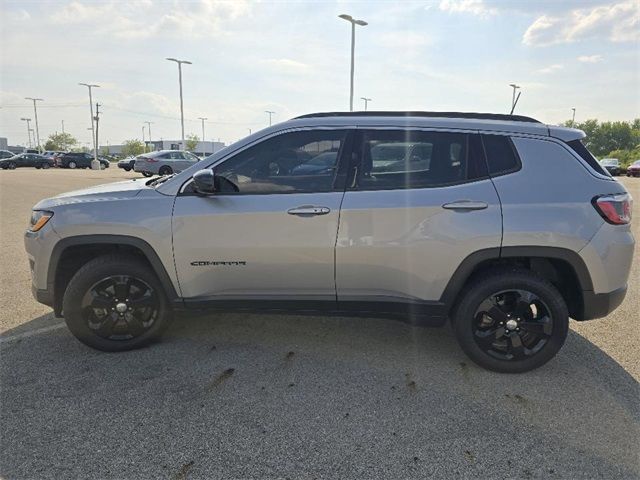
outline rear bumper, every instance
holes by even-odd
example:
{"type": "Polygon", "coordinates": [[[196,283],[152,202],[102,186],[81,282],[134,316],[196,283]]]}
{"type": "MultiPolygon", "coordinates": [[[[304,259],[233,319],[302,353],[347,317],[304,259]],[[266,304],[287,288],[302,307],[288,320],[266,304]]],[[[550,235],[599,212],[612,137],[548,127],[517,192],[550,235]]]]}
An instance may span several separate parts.
{"type": "Polygon", "coordinates": [[[616,309],[623,301],[626,295],[627,289],[626,284],[625,286],[608,293],[601,293],[597,294],[591,291],[583,291],[583,311],[581,317],[575,320],[588,320],[605,317],[616,309]]]}

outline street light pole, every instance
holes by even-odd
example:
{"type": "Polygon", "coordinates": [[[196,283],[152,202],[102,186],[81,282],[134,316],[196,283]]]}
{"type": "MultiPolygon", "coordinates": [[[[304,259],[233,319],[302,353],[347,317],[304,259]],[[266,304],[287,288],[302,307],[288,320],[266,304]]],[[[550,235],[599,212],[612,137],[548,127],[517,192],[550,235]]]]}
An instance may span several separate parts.
{"type": "Polygon", "coordinates": [[[145,154],[147,150],[146,146],[145,137],[145,127],[143,124],[142,129],[142,140],[144,147],[144,152],[145,154]]]}
{"type": "Polygon", "coordinates": [[[371,98],[361,97],[361,98],[364,102],[364,111],[367,111],[368,105],[368,101],[369,103],[372,99],[371,98]]]}
{"type": "Polygon", "coordinates": [[[43,101],[43,99],[39,98],[25,97],[25,99],[33,101],[34,111],[36,129],[37,143],[38,152],[42,154],[42,150],[40,144],[39,129],[37,111],[36,102],[39,101],[43,101]]]}
{"type": "Polygon", "coordinates": [[[572,126],[571,124],[572,128],[575,124],[575,118],[576,108],[574,108],[576,107],[572,108],[572,126]]]}
{"type": "Polygon", "coordinates": [[[185,142],[184,125],[183,101],[182,84],[182,71],[181,67],[182,63],[191,65],[192,62],[184,60],[180,60],[173,58],[166,58],[166,60],[175,62],[178,64],[179,76],[179,83],[180,103],[181,125],[181,135],[182,149],[185,150],[186,148],[185,142]]]}
{"type": "Polygon", "coordinates": [[[21,118],[21,121],[26,121],[27,123],[28,136],[28,140],[29,148],[33,147],[32,146],[31,139],[31,132],[30,123],[31,119],[29,118],[21,118]]]}
{"type": "Polygon", "coordinates": [[[351,54],[350,77],[350,111],[353,111],[354,80],[354,65],[355,43],[355,25],[364,26],[368,25],[367,21],[355,19],[351,16],[346,14],[340,14],[339,17],[351,23],[351,54]]]}
{"type": "MultiPolygon", "coordinates": [[[[151,136],[151,124],[155,122],[148,121],[143,122],[146,123],[148,127],[148,137],[150,145],[152,143],[151,136]]],[[[153,148],[153,146],[150,147],[153,148]]],[[[152,149],[151,151],[153,151],[152,149]]]]}
{"type": "Polygon", "coordinates": [[[272,115],[276,112],[272,111],[265,111],[269,116],[269,126],[273,125],[272,124],[272,115]]]}
{"type": "Polygon", "coordinates": [[[513,111],[515,106],[516,98],[516,90],[520,88],[521,87],[515,84],[510,84],[509,86],[513,88],[512,98],[511,111],[513,111]]]}
{"type": "Polygon", "coordinates": [[[79,83],[79,85],[88,87],[89,92],[90,114],[91,122],[92,138],[94,149],[94,158],[91,163],[91,169],[96,170],[100,170],[100,164],[97,158],[97,148],[95,132],[94,121],[93,107],[92,98],[92,88],[94,87],[99,88],[100,85],[83,83],[79,83]]]}
{"type": "MultiPolygon", "coordinates": [[[[205,120],[209,119],[206,117],[197,117],[201,120],[202,124],[202,134],[203,150],[202,155],[203,159],[205,155],[204,149],[205,151],[205,146],[204,148],[205,142],[205,120]]],[[[212,150],[214,149],[213,144],[212,142],[212,150]]]]}

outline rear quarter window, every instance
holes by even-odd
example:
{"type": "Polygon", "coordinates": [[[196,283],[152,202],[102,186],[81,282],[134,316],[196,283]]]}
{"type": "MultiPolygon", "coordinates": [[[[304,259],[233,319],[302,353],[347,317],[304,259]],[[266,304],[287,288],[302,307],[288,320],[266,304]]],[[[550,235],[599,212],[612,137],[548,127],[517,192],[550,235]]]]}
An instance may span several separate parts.
{"type": "Polygon", "coordinates": [[[515,148],[509,136],[500,135],[493,135],[483,134],[482,138],[489,171],[490,175],[500,175],[516,171],[520,169],[520,161],[515,148]]]}
{"type": "Polygon", "coordinates": [[[578,155],[594,170],[602,175],[609,176],[608,172],[597,160],[589,151],[584,145],[581,140],[577,139],[565,143],[578,155]]]}

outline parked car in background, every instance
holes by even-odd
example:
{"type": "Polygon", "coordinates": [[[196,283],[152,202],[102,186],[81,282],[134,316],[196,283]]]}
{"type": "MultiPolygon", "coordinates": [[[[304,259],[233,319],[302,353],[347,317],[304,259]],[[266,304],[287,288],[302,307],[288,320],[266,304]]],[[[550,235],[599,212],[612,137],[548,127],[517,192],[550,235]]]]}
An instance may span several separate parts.
{"type": "Polygon", "coordinates": [[[627,167],[626,175],[632,177],[640,177],[640,159],[634,162],[627,167]]]}
{"type": "Polygon", "coordinates": [[[45,157],[49,158],[53,158],[56,156],[66,153],[67,152],[59,151],[46,151],[41,154],[45,157]]]}
{"type": "Polygon", "coordinates": [[[134,156],[130,156],[123,159],[119,160],[117,164],[118,168],[124,169],[126,172],[133,170],[136,158],[134,156]]]}
{"type": "Polygon", "coordinates": [[[620,164],[618,159],[612,158],[606,158],[601,160],[600,159],[600,163],[612,176],[616,176],[620,174],[620,164]]]}
{"type": "Polygon", "coordinates": [[[141,173],[148,177],[154,174],[167,175],[179,172],[186,169],[200,161],[201,159],[195,155],[189,152],[176,150],[163,150],[144,154],[137,156],[134,165],[134,171],[141,173]]]}
{"type": "Polygon", "coordinates": [[[3,159],[12,157],[16,154],[12,152],[7,150],[0,150],[0,159],[3,159]]]}
{"type": "MultiPolygon", "coordinates": [[[[72,169],[79,168],[91,168],[91,163],[93,159],[93,155],[85,152],[68,152],[56,157],[55,160],[56,166],[63,168],[68,168],[72,169]]],[[[109,161],[98,158],[102,168],[109,168],[109,161]]]]}
{"type": "Polygon", "coordinates": [[[0,168],[5,169],[14,169],[20,167],[31,167],[47,169],[54,166],[54,163],[52,159],[37,154],[23,153],[11,157],[0,160],[0,168]]]}

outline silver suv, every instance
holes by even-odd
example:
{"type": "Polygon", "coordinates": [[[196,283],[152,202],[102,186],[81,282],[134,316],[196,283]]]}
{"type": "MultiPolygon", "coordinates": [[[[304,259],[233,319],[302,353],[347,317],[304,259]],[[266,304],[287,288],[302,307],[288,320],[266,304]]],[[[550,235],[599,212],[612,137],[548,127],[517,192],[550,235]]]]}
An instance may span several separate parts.
{"type": "Polygon", "coordinates": [[[156,151],[143,154],[136,157],[133,167],[134,171],[141,173],[145,176],[149,177],[155,174],[164,175],[180,172],[192,166],[200,160],[197,156],[189,152],[176,150],[163,150],[161,151],[156,151]]]}
{"type": "Polygon", "coordinates": [[[500,372],[523,372],[543,365],[559,351],[568,333],[569,319],[584,320],[606,316],[624,300],[635,242],[630,230],[631,199],[625,188],[608,174],[582,144],[583,131],[543,124],[528,117],[487,114],[408,112],[367,112],[305,115],[256,133],[176,175],[106,185],[61,195],[36,204],[25,239],[36,299],[63,315],[71,332],[82,342],[99,350],[116,351],[136,348],[159,338],[175,311],[195,309],[370,316],[402,319],[412,324],[443,325],[449,318],[463,351],[479,365],[500,372]]]}

